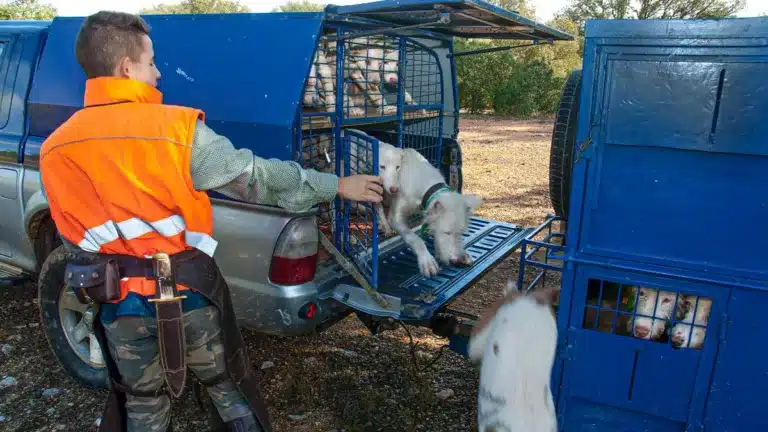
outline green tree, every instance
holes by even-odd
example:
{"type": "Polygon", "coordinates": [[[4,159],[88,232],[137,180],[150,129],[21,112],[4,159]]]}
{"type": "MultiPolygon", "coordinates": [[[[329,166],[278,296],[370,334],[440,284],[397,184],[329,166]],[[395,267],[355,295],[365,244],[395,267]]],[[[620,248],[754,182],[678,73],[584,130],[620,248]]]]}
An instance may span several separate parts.
{"type": "MultiPolygon", "coordinates": [[[[578,25],[564,17],[559,17],[546,24],[576,36],[575,41],[559,41],[552,45],[542,44],[537,46],[517,48],[507,51],[456,57],[456,66],[459,91],[460,106],[472,113],[479,113],[490,110],[499,115],[525,116],[552,113],[556,110],[560,91],[571,71],[581,67],[583,46],[583,38],[578,35],[578,25]]],[[[529,44],[528,41],[516,42],[475,39],[455,39],[455,51],[460,52],[509,45],[529,44]]]]}
{"type": "Polygon", "coordinates": [[[314,12],[323,11],[325,6],[321,4],[311,2],[307,0],[303,0],[299,1],[290,1],[284,5],[278,7],[273,10],[273,12],[314,12]]]}
{"type": "Polygon", "coordinates": [[[570,0],[570,4],[562,10],[561,15],[578,24],[581,29],[585,20],[590,19],[680,19],[703,18],[720,18],[731,17],[746,7],[746,0],[570,0]]]}
{"type": "Polygon", "coordinates": [[[148,8],[142,9],[138,12],[141,14],[194,14],[217,13],[243,13],[250,12],[249,8],[235,0],[184,0],[178,4],[161,4],[148,8]]]}
{"type": "Polygon", "coordinates": [[[56,8],[49,4],[42,4],[35,0],[14,0],[6,4],[0,6],[0,20],[50,20],[54,18],[58,12],[56,8]]]}
{"type": "Polygon", "coordinates": [[[530,19],[535,19],[535,7],[534,7],[528,3],[528,0],[490,0],[490,3],[494,4],[510,11],[514,11],[523,16],[530,19]]]}

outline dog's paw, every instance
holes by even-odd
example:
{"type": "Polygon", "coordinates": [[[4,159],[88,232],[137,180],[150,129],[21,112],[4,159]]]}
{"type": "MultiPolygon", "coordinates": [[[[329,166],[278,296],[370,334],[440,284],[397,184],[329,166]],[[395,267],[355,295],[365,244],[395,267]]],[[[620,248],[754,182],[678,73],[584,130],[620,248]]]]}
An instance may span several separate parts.
{"type": "Polygon", "coordinates": [[[466,252],[463,252],[462,256],[456,261],[455,265],[460,266],[464,266],[469,267],[473,265],[474,261],[472,257],[466,252]]]}
{"type": "Polygon", "coordinates": [[[418,257],[419,267],[422,275],[429,277],[437,276],[439,272],[439,266],[436,260],[430,254],[426,254],[418,257]]]}
{"type": "Polygon", "coordinates": [[[349,117],[364,117],[366,114],[365,110],[361,108],[354,107],[349,109],[349,117]]]}

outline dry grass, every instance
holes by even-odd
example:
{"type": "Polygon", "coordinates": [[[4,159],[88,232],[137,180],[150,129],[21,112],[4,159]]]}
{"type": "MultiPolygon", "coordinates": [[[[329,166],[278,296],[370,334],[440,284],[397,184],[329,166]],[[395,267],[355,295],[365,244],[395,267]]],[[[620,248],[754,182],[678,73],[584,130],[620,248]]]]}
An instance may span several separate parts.
{"type": "MultiPolygon", "coordinates": [[[[262,376],[262,387],[270,412],[275,432],[386,431],[443,431],[460,432],[476,430],[477,369],[465,359],[447,350],[432,367],[422,372],[414,369],[408,335],[402,328],[373,337],[355,317],[351,316],[322,334],[285,339],[244,332],[254,367],[262,376]],[[436,395],[447,388],[453,391],[453,396],[444,400],[436,395]],[[264,361],[273,361],[274,367],[260,370],[264,361]]],[[[461,121],[463,147],[465,192],[481,195],[485,201],[479,212],[480,216],[529,226],[538,225],[551,210],[548,195],[548,166],[552,119],[530,121],[473,118],[461,121]]],[[[8,418],[0,421],[0,429],[29,431],[56,430],[82,431],[93,430],[93,421],[99,416],[105,393],[85,389],[72,381],[57,364],[48,348],[40,327],[15,329],[17,323],[37,322],[37,308],[33,304],[34,290],[0,290],[0,341],[24,331],[24,342],[14,342],[17,350],[10,356],[0,355],[0,376],[13,375],[19,379],[18,387],[0,392],[0,414],[8,418]],[[58,387],[64,391],[55,399],[41,398],[41,390],[47,387],[58,387]]],[[[486,276],[451,307],[477,314],[500,295],[506,279],[517,274],[517,253],[486,276]]],[[[174,406],[175,431],[207,431],[204,416],[188,396],[174,406]]],[[[427,329],[411,329],[417,347],[414,354],[422,367],[437,356],[446,340],[435,337],[427,329]]]]}

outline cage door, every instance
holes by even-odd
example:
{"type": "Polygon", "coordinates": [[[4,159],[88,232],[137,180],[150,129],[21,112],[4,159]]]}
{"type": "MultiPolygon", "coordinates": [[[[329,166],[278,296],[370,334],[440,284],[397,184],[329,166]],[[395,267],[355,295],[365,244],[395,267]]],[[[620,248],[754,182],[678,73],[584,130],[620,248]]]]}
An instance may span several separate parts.
{"type": "Polygon", "coordinates": [[[567,425],[602,423],[632,415],[639,424],[624,430],[685,430],[686,425],[698,423],[703,413],[704,400],[720,335],[719,330],[727,298],[727,290],[681,281],[672,281],[615,271],[602,271],[599,277],[578,276],[574,292],[571,320],[567,333],[568,343],[559,408],[567,425]]]}
{"type": "MultiPolygon", "coordinates": [[[[336,231],[341,233],[341,251],[358,269],[374,290],[378,288],[378,249],[379,245],[378,226],[378,215],[373,203],[347,200],[340,200],[340,205],[335,206],[336,231]]],[[[379,175],[378,145],[379,141],[361,131],[349,129],[344,129],[342,133],[342,153],[340,170],[339,174],[344,177],[355,175],[379,175]]]]}

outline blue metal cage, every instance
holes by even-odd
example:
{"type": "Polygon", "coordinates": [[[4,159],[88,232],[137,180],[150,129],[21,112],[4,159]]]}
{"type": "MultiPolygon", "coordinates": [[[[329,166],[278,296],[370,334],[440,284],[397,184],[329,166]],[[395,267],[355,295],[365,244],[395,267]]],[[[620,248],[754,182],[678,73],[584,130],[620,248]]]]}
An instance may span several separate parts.
{"type": "MultiPolygon", "coordinates": [[[[444,69],[438,53],[419,40],[417,36],[371,34],[360,36],[370,21],[345,19],[342,23],[331,18],[326,22],[316,49],[302,98],[301,135],[297,141],[296,158],[305,167],[346,176],[358,174],[378,175],[378,147],[381,139],[396,147],[416,149],[438,168],[442,157],[445,98],[444,69]]],[[[337,201],[320,209],[321,231],[333,242],[334,246],[354,263],[373,289],[378,288],[379,245],[380,241],[378,214],[370,203],[337,201]]],[[[445,41],[435,38],[445,58],[448,53],[445,41]]],[[[420,216],[412,219],[412,226],[420,225],[420,216]]]]}

